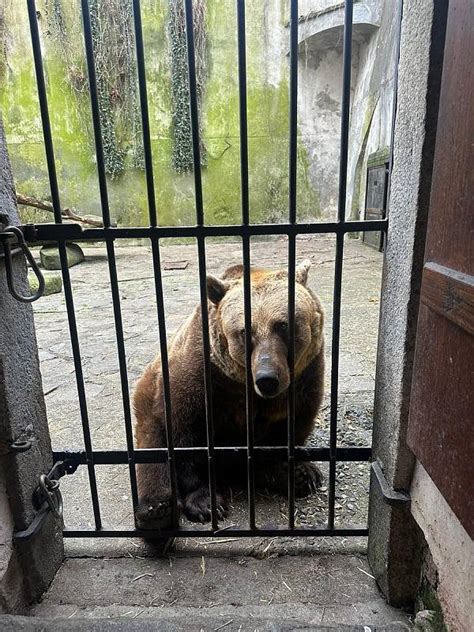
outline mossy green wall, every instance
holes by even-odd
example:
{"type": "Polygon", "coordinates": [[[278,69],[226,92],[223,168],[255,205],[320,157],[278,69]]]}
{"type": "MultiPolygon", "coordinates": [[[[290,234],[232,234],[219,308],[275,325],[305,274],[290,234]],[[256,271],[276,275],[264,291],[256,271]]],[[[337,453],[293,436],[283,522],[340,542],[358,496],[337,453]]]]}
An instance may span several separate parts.
{"type": "MultiPolygon", "coordinates": [[[[280,0],[247,3],[248,114],[251,221],[284,221],[288,211],[288,60],[286,53],[287,2],[280,0]],[[284,44],[280,47],[278,80],[268,72],[269,56],[275,54],[275,40],[282,35],[284,44]]],[[[203,134],[207,152],[207,165],[202,172],[206,223],[239,223],[241,218],[239,123],[235,0],[207,0],[207,75],[203,106],[203,134]]],[[[85,214],[100,214],[100,207],[87,92],[79,93],[71,88],[70,71],[72,62],[79,83],[85,70],[79,4],[78,0],[62,0],[72,57],[65,63],[62,48],[47,32],[47,0],[38,0],[50,111],[62,204],[75,207],[85,214]]],[[[6,70],[2,79],[1,106],[15,179],[18,192],[44,199],[50,198],[25,3],[14,0],[4,0],[8,38],[6,70]]],[[[193,224],[195,216],[193,174],[176,174],[171,165],[172,138],[170,68],[167,40],[167,0],[142,0],[142,8],[156,195],[160,225],[193,224]]],[[[109,180],[111,213],[123,225],[146,225],[148,212],[144,172],[132,167],[132,157],[127,157],[127,170],[120,176],[109,180]]],[[[298,155],[298,219],[319,217],[318,200],[307,179],[307,153],[300,143],[298,155]]],[[[51,216],[28,210],[22,212],[24,219],[51,221],[51,216]]]]}

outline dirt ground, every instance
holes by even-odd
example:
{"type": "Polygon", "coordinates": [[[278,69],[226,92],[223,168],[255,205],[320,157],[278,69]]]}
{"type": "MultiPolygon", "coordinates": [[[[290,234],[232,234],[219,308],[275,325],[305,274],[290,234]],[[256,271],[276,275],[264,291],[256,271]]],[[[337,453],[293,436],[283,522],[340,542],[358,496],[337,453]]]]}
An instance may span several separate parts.
{"type": "MultiPolygon", "coordinates": [[[[338,446],[370,446],[382,258],[381,254],[353,239],[347,239],[344,258],[340,360],[338,446]]],[[[124,419],[109,275],[105,248],[85,248],[86,261],[71,270],[93,447],[98,450],[126,448],[124,419]]],[[[35,303],[34,308],[44,390],[53,444],[55,450],[83,449],[81,423],[66,311],[63,294],[53,294],[35,303]]],[[[143,368],[159,349],[153,270],[149,246],[116,248],[130,393],[143,368]]],[[[319,294],[326,311],[326,396],[310,444],[319,447],[329,446],[329,406],[331,355],[332,302],[335,250],[335,238],[324,236],[307,236],[298,238],[296,259],[310,258],[314,265],[310,272],[309,285],[319,294]]],[[[169,336],[173,333],[199,300],[198,272],[196,247],[189,245],[168,245],[165,241],[162,245],[162,256],[166,319],[169,336]],[[176,262],[187,262],[185,269],[165,269],[176,267],[176,262]]],[[[337,468],[336,525],[362,525],[366,523],[369,471],[369,463],[340,463],[337,468]]],[[[104,528],[134,528],[127,466],[96,466],[104,528]]],[[[65,523],[68,528],[92,528],[93,520],[86,467],[80,467],[74,475],[61,481],[65,506],[65,523]]],[[[278,268],[287,264],[287,241],[283,239],[252,242],[252,264],[278,268]]],[[[327,517],[327,487],[323,486],[318,493],[297,502],[297,525],[323,525],[327,517]]],[[[207,267],[209,272],[218,273],[228,265],[241,262],[240,243],[225,243],[207,240],[207,267]]],[[[257,499],[257,517],[260,524],[286,524],[286,498],[259,495],[257,499]]],[[[277,547],[290,551],[303,545],[300,539],[283,538],[277,542],[239,541],[246,551],[269,554],[277,547]]],[[[110,543],[94,539],[70,543],[70,551],[111,551],[121,545],[132,552],[131,541],[110,543]]],[[[226,524],[246,526],[248,513],[245,492],[234,497],[233,510],[226,524]]],[[[191,540],[177,542],[177,549],[203,547],[202,543],[191,540]]],[[[304,546],[320,544],[322,539],[305,539],[304,546]]],[[[351,546],[364,545],[362,537],[351,540],[351,546]]],[[[346,539],[337,538],[339,547],[345,545],[346,539]]],[[[327,464],[321,467],[327,474],[327,464]]]]}

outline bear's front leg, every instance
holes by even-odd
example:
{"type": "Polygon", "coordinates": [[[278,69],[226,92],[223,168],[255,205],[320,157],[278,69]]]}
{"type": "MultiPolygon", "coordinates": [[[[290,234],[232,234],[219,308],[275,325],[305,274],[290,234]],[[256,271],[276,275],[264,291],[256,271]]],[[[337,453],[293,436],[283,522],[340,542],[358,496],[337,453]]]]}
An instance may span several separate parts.
{"type": "Polygon", "coordinates": [[[141,529],[154,529],[161,530],[173,527],[173,510],[171,488],[169,480],[169,473],[168,464],[159,464],[139,464],[137,467],[137,475],[139,502],[135,515],[137,527],[141,529]]]}
{"type": "MultiPolygon", "coordinates": [[[[135,517],[137,527],[143,529],[167,529],[173,527],[173,507],[168,465],[164,463],[137,464],[138,506],[136,510],[135,517]]],[[[154,366],[150,365],[137,383],[134,396],[134,403],[136,419],[136,445],[138,449],[166,447],[167,443],[164,422],[164,407],[160,382],[160,375],[154,366]]]]}

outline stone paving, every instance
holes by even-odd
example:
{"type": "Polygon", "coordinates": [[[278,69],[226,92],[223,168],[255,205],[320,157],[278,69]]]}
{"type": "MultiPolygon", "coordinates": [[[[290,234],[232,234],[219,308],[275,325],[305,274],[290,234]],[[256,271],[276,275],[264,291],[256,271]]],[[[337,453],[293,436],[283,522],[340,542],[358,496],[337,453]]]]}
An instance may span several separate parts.
{"type": "MultiPolygon", "coordinates": [[[[347,239],[344,259],[340,364],[339,445],[370,445],[382,256],[357,240],[347,239]]],[[[72,279],[93,447],[98,450],[126,448],[124,418],[109,274],[105,248],[86,248],[86,261],[70,269],[72,279]]],[[[34,304],[35,317],[45,397],[54,450],[83,449],[82,428],[65,304],[63,293],[45,297],[34,304]]],[[[116,248],[130,393],[143,368],[159,349],[153,270],[149,246],[116,248]]],[[[186,269],[163,270],[165,305],[168,334],[172,334],[199,300],[197,254],[195,245],[167,245],[162,245],[162,265],[166,268],[178,262],[187,261],[186,269]]],[[[324,236],[307,236],[298,238],[296,259],[310,258],[314,265],[310,272],[309,284],[319,295],[326,310],[327,397],[330,387],[332,300],[335,252],[335,238],[324,236]]],[[[127,466],[96,466],[104,527],[131,528],[133,523],[127,466]]],[[[338,465],[336,524],[364,524],[366,517],[368,490],[368,464],[351,463],[338,465]]],[[[65,523],[70,528],[89,528],[93,523],[86,468],[81,466],[73,477],[63,479],[61,484],[65,500],[65,523]]],[[[285,267],[287,259],[287,241],[283,239],[252,242],[252,264],[270,267],[285,267]]],[[[218,273],[228,265],[242,261],[240,244],[207,240],[207,267],[209,272],[218,273]]],[[[297,523],[307,525],[324,523],[328,489],[324,487],[319,493],[298,503],[297,523]]],[[[258,516],[265,522],[269,520],[283,524],[285,519],[285,501],[281,498],[259,497],[257,501],[258,516]]],[[[321,446],[328,446],[328,401],[326,397],[311,444],[321,446]]],[[[245,526],[247,506],[243,494],[236,498],[230,524],[245,526]]]]}

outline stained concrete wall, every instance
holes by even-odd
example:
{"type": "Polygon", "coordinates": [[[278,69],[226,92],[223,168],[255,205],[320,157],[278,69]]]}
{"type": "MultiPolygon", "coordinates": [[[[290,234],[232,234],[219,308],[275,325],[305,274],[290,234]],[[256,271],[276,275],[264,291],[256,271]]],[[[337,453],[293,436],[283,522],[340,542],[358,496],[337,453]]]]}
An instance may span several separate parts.
{"type": "Polygon", "coordinates": [[[436,583],[437,597],[442,607],[445,624],[453,631],[464,631],[474,630],[474,542],[469,536],[421,464],[417,461],[410,490],[411,500],[411,512],[423,533],[437,571],[436,583]]]}
{"type": "MultiPolygon", "coordinates": [[[[309,151],[309,177],[318,194],[321,210],[326,217],[334,217],[337,210],[342,86],[342,51],[344,16],[343,2],[307,0],[300,4],[301,21],[299,27],[300,56],[299,121],[302,143],[309,151]]],[[[351,97],[346,215],[352,219],[362,219],[365,200],[367,159],[372,153],[388,147],[390,143],[398,28],[398,2],[387,2],[383,0],[370,0],[354,4],[351,97]]]]}
{"type": "MultiPolygon", "coordinates": [[[[261,0],[246,3],[247,78],[250,191],[250,213],[252,222],[281,221],[288,217],[288,128],[289,106],[287,40],[288,4],[286,0],[261,0]]],[[[78,208],[85,214],[101,214],[82,35],[80,4],[74,0],[37,0],[48,96],[62,204],[78,208]],[[62,46],[52,34],[51,20],[53,4],[61,10],[62,46]]],[[[239,223],[241,219],[239,115],[236,0],[205,0],[207,45],[202,110],[202,130],[208,163],[201,169],[206,223],[239,223]]],[[[0,31],[4,19],[6,60],[2,63],[3,50],[0,45],[0,97],[16,184],[19,192],[47,200],[50,196],[30,41],[26,4],[15,0],[4,0],[0,5],[0,31]]],[[[173,133],[168,0],[142,0],[141,5],[147,75],[150,125],[158,213],[161,225],[188,225],[196,222],[193,173],[177,173],[172,165],[173,133]]],[[[133,164],[134,138],[117,122],[116,127],[119,149],[126,152],[124,173],[108,179],[111,214],[123,225],[147,225],[149,221],[144,170],[133,164]]],[[[320,214],[317,196],[306,176],[309,156],[302,145],[298,154],[298,219],[318,218],[320,214]]],[[[22,209],[23,220],[51,221],[51,214],[22,209]]]]}
{"type": "MultiPolygon", "coordinates": [[[[343,3],[332,0],[307,0],[300,3],[299,45],[300,49],[298,179],[298,220],[335,219],[337,204],[342,68],[343,3]]],[[[288,215],[288,127],[289,105],[288,75],[289,17],[287,0],[266,0],[247,4],[248,114],[251,221],[283,221],[288,215]]],[[[85,213],[101,215],[93,146],[79,6],[75,0],[60,0],[65,41],[62,48],[52,35],[50,2],[37,0],[59,182],[64,206],[73,206],[85,213]]],[[[236,17],[234,0],[206,0],[208,49],[202,114],[204,142],[208,153],[207,165],[203,170],[203,190],[207,223],[239,223],[241,216],[236,17]]],[[[358,217],[364,204],[366,155],[388,144],[390,130],[396,9],[397,1],[368,0],[354,3],[353,77],[348,186],[348,214],[358,217]]],[[[6,45],[0,52],[0,97],[18,192],[46,199],[50,197],[31,52],[26,6],[13,0],[6,0],[0,8],[0,24],[6,45]]],[[[192,224],[195,218],[193,174],[177,174],[171,166],[173,139],[167,0],[145,0],[141,3],[145,45],[152,143],[158,212],[162,224],[192,224]]],[[[108,181],[112,215],[123,225],[145,225],[149,222],[144,171],[133,166],[130,139],[121,139],[120,146],[127,150],[125,173],[108,181]]],[[[49,214],[22,209],[24,221],[51,221],[49,214]]]]}

